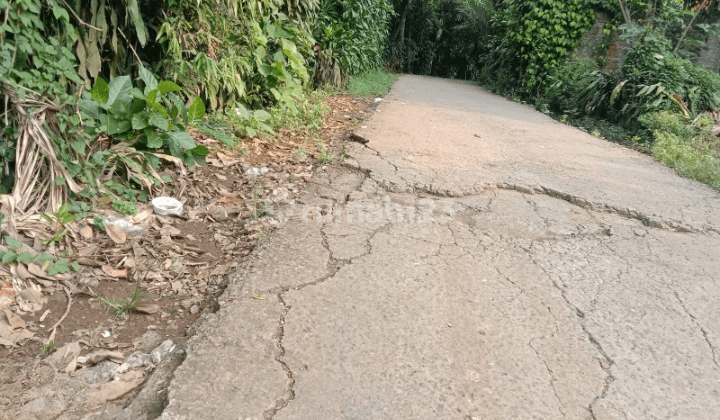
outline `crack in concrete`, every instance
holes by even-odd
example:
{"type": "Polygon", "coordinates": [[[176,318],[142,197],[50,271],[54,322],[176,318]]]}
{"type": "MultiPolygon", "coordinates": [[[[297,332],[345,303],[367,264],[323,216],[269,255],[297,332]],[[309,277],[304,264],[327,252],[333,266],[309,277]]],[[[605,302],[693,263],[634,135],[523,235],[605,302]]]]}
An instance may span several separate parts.
{"type": "Polygon", "coordinates": [[[563,417],[567,418],[567,416],[563,409],[565,405],[564,404],[559,396],[556,388],[555,387],[555,382],[557,381],[552,370],[544,359],[540,355],[538,351],[531,343],[538,338],[532,338],[528,344],[528,345],[535,353],[537,358],[542,362],[546,369],[550,378],[550,384],[559,405],[558,408],[563,417]]]}
{"type": "Polygon", "coordinates": [[[275,405],[264,412],[262,417],[266,420],[272,420],[279,411],[286,407],[289,403],[295,399],[295,393],[294,389],[295,383],[294,375],[288,364],[284,361],[285,351],[283,344],[285,319],[291,308],[284,300],[280,292],[276,295],[279,302],[283,305],[284,309],[281,315],[276,332],[276,346],[278,350],[278,354],[275,359],[286,373],[288,380],[286,395],[276,401],[275,405]]]}
{"type": "Polygon", "coordinates": [[[606,397],[609,391],[610,386],[615,379],[612,371],[612,366],[616,363],[607,354],[600,343],[590,331],[588,330],[584,320],[585,318],[583,312],[573,304],[567,296],[565,291],[541,265],[534,259],[532,259],[533,264],[540,268],[550,280],[555,288],[559,291],[561,296],[572,313],[575,313],[579,319],[578,323],[590,342],[602,358],[599,362],[600,368],[605,372],[606,376],[603,385],[603,391],[591,401],[586,409],[590,414],[592,419],[597,419],[596,415],[593,408],[596,402],[606,397]]]}
{"type": "Polygon", "coordinates": [[[638,220],[646,226],[667,230],[672,230],[685,233],[720,233],[720,229],[707,225],[700,228],[688,225],[684,220],[679,222],[671,219],[664,220],[637,210],[619,207],[602,203],[593,202],[577,196],[550,188],[542,186],[534,188],[506,182],[496,184],[498,189],[517,191],[526,194],[541,194],[568,202],[590,211],[605,213],[616,214],[628,219],[638,220]]]}
{"type": "Polygon", "coordinates": [[[694,315],[690,312],[686,306],[684,301],[680,297],[679,293],[671,289],[667,282],[666,285],[671,292],[672,292],[682,308],[686,315],[690,317],[694,324],[698,327],[701,332],[706,343],[710,350],[715,368],[713,369],[718,370],[720,367],[718,360],[717,351],[709,339],[708,331],[702,326],[694,315]]]}
{"type": "MultiPolygon", "coordinates": [[[[372,170],[365,169],[367,176],[372,178],[379,185],[390,192],[401,193],[425,194],[441,198],[453,197],[457,198],[480,194],[486,191],[496,189],[516,191],[528,195],[540,194],[565,201],[578,206],[592,212],[616,214],[626,218],[640,221],[643,225],[660,229],[688,233],[713,233],[720,234],[720,229],[707,224],[701,227],[692,226],[687,223],[683,214],[681,221],[666,219],[629,208],[624,208],[603,203],[593,202],[578,196],[543,186],[535,187],[526,186],[509,182],[503,182],[495,183],[489,182],[480,186],[468,187],[460,194],[444,190],[428,185],[419,185],[403,176],[398,167],[378,151],[363,143],[363,146],[374,153],[374,155],[394,168],[396,176],[406,184],[398,185],[392,182],[372,177],[372,170]]],[[[348,165],[348,167],[355,169],[364,169],[348,165]]],[[[488,203],[489,208],[492,203],[488,203]]]]}

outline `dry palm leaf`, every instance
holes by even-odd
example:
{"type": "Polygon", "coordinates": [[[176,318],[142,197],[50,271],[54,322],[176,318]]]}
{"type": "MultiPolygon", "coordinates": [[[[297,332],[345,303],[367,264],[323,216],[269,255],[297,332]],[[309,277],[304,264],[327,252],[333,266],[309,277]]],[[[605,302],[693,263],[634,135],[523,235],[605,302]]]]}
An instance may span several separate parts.
{"type": "Polygon", "coordinates": [[[15,223],[36,215],[40,212],[55,213],[67,198],[67,188],[76,193],[82,189],[71,178],[56,155],[51,139],[43,127],[44,122],[49,113],[57,112],[58,108],[51,101],[36,98],[29,94],[26,99],[20,99],[14,89],[6,84],[1,84],[2,91],[10,100],[15,111],[19,133],[16,145],[15,176],[12,194],[1,196],[2,211],[8,224],[8,231],[12,235],[17,227],[15,223]]]}

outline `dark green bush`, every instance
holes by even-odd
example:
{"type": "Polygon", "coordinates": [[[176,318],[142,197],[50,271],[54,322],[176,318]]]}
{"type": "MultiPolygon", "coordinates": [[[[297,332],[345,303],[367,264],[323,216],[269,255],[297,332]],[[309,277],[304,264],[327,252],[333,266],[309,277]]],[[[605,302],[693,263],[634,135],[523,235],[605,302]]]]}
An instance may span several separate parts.
{"type": "Polygon", "coordinates": [[[651,32],[643,37],[629,52],[621,68],[614,72],[595,72],[595,79],[588,85],[585,106],[586,112],[627,125],[637,125],[637,119],[641,114],[669,110],[680,111],[688,117],[716,107],[720,106],[720,76],[696,66],[686,59],[676,57],[668,50],[670,43],[665,39],[651,32]]]}
{"type": "Polygon", "coordinates": [[[388,33],[388,20],[393,10],[386,0],[325,0],[321,3],[313,33],[317,46],[318,57],[315,65],[316,83],[329,83],[337,86],[343,82],[346,75],[357,74],[381,66],[388,33]]]}
{"type": "Polygon", "coordinates": [[[561,65],[556,67],[549,72],[546,85],[547,87],[543,95],[551,110],[556,113],[572,116],[580,115],[584,113],[583,105],[584,105],[583,97],[588,86],[593,80],[595,76],[593,74],[597,67],[594,60],[584,59],[570,59],[561,65]]]}

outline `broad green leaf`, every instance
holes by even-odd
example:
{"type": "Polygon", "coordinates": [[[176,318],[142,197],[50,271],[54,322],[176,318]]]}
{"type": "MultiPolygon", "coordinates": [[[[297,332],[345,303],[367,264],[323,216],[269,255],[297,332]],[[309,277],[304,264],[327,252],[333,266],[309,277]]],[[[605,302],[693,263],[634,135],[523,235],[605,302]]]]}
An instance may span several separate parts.
{"type": "Polygon", "coordinates": [[[238,104],[236,108],[236,114],[241,117],[241,118],[246,119],[250,118],[251,115],[247,108],[241,104],[238,104]]]}
{"type": "Polygon", "coordinates": [[[108,115],[108,122],[107,131],[108,135],[113,136],[123,133],[127,131],[131,128],[131,123],[126,120],[120,120],[116,119],[113,115],[108,115]]]}
{"type": "Polygon", "coordinates": [[[170,81],[163,81],[158,84],[157,88],[160,93],[163,94],[182,90],[182,88],[176,84],[170,81]]]}
{"type": "Polygon", "coordinates": [[[63,274],[68,272],[69,270],[68,259],[63,258],[48,267],[47,272],[48,275],[53,276],[57,274],[63,274]]]}
{"type": "Polygon", "coordinates": [[[160,113],[152,111],[148,115],[148,120],[149,124],[160,129],[164,131],[168,130],[169,126],[168,118],[160,113]]]}
{"type": "Polygon", "coordinates": [[[100,113],[100,109],[97,102],[91,100],[85,99],[81,99],[78,104],[79,110],[83,113],[85,118],[91,118],[95,119],[99,118],[100,113]]]}
{"type": "Polygon", "coordinates": [[[1,261],[4,264],[8,264],[16,260],[17,255],[14,251],[10,250],[9,250],[3,254],[1,261]]]}
{"type": "Polygon", "coordinates": [[[254,118],[259,121],[266,121],[270,119],[271,115],[267,112],[263,110],[257,110],[255,111],[254,112],[254,118]]]}
{"type": "Polygon", "coordinates": [[[95,85],[91,91],[91,95],[94,100],[101,103],[106,103],[109,98],[109,87],[106,81],[102,77],[98,77],[96,81],[95,85]]]}
{"type": "Polygon", "coordinates": [[[183,122],[186,124],[189,122],[188,115],[185,103],[179,96],[171,92],[168,96],[171,101],[178,109],[183,122]]]}
{"type": "Polygon", "coordinates": [[[136,99],[141,100],[144,102],[146,97],[144,92],[137,87],[134,87],[132,91],[132,97],[136,99]]]}
{"type": "Polygon", "coordinates": [[[130,78],[130,76],[118,76],[112,79],[109,84],[109,92],[107,101],[105,105],[107,109],[112,106],[116,101],[127,102],[131,99],[132,85],[130,78]]]}
{"type": "Polygon", "coordinates": [[[131,121],[133,130],[141,130],[147,127],[149,123],[148,122],[148,118],[147,114],[143,113],[138,113],[134,114],[131,121]]]}
{"type": "Polygon", "coordinates": [[[147,106],[159,112],[166,117],[169,116],[167,111],[162,105],[157,102],[158,89],[154,89],[148,92],[147,99],[147,106]]]}
{"type": "Polygon", "coordinates": [[[72,149],[79,154],[84,155],[86,150],[86,145],[84,141],[82,140],[76,140],[71,143],[71,145],[72,149]]]}
{"type": "Polygon", "coordinates": [[[192,121],[200,119],[205,115],[205,107],[203,101],[199,97],[195,97],[192,103],[188,109],[188,120],[192,121]]]}
{"type": "Polygon", "coordinates": [[[194,149],[196,146],[195,141],[187,132],[181,131],[175,131],[167,133],[171,140],[170,145],[175,145],[184,149],[194,149]]]}
{"type": "Polygon", "coordinates": [[[183,155],[183,151],[181,147],[170,137],[169,133],[166,133],[163,137],[167,142],[168,148],[170,152],[170,156],[171,155],[175,157],[180,157],[183,155]]]}
{"type": "Polygon", "coordinates": [[[199,156],[207,156],[210,152],[208,148],[204,146],[200,145],[199,145],[194,148],[190,150],[194,155],[199,156]]]}
{"type": "Polygon", "coordinates": [[[132,104],[128,110],[128,113],[131,115],[137,114],[143,112],[147,104],[144,97],[141,99],[137,99],[133,100],[132,104]]]}
{"type": "Polygon", "coordinates": [[[145,86],[145,90],[144,92],[146,96],[149,91],[158,88],[158,81],[154,74],[150,71],[144,67],[139,67],[138,72],[139,78],[144,82],[145,86]]]}
{"type": "Polygon", "coordinates": [[[11,249],[16,250],[20,249],[22,247],[22,243],[14,238],[10,236],[5,236],[5,241],[6,243],[11,249]]]}
{"type": "Polygon", "coordinates": [[[164,142],[160,135],[153,129],[144,130],[147,138],[147,147],[155,149],[163,147],[164,142]]]}
{"type": "Polygon", "coordinates": [[[35,255],[31,254],[32,253],[26,251],[21,253],[17,255],[17,261],[27,264],[34,262],[35,258],[35,255]]]}
{"type": "Polygon", "coordinates": [[[51,261],[53,260],[53,256],[48,253],[40,253],[42,254],[37,254],[34,258],[34,262],[36,263],[43,264],[44,262],[51,261]]]}
{"type": "Polygon", "coordinates": [[[144,22],[138,6],[137,0],[126,0],[127,9],[133,22],[138,40],[143,47],[145,46],[147,39],[146,30],[144,22]]]}

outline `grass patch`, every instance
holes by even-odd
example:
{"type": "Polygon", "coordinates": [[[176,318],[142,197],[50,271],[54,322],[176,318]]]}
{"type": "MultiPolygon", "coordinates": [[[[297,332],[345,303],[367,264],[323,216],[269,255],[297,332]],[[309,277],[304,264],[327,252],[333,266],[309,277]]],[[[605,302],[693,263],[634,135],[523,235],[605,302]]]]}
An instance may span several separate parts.
{"type": "Polygon", "coordinates": [[[712,122],[701,118],[692,123],[687,122],[678,114],[665,111],[658,113],[643,115],[640,119],[641,123],[649,127],[653,133],[655,140],[651,148],[652,155],[656,160],[672,168],[681,176],[702,182],[720,191],[720,139],[711,132],[712,122]]]}
{"type": "Polygon", "coordinates": [[[351,76],[348,88],[348,92],[353,95],[371,97],[381,97],[386,95],[389,91],[392,85],[396,82],[399,77],[397,74],[390,73],[380,67],[355,76],[351,76]]]}
{"type": "Polygon", "coordinates": [[[105,304],[115,313],[116,317],[122,317],[128,313],[131,309],[135,309],[144,300],[148,299],[150,297],[139,287],[135,286],[129,294],[119,300],[110,299],[103,296],[97,296],[98,299],[105,304]]]}

